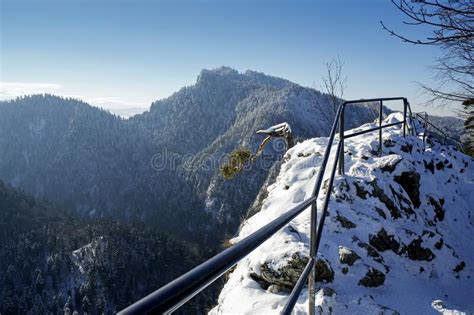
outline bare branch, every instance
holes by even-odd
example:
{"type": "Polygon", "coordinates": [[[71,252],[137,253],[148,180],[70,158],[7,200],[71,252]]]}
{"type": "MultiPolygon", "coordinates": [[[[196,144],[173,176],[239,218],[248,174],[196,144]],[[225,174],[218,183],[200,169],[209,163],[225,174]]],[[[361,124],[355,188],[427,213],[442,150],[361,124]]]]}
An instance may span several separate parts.
{"type": "Polygon", "coordinates": [[[339,57],[334,59],[329,62],[325,63],[326,72],[324,76],[322,76],[322,83],[321,90],[328,95],[329,103],[325,102],[318,102],[318,106],[322,114],[325,118],[329,125],[331,125],[338,108],[342,101],[343,96],[347,81],[347,78],[343,76],[343,66],[344,64],[339,57]],[[330,117],[326,114],[329,112],[330,113],[330,117]]]}
{"type": "Polygon", "coordinates": [[[431,34],[423,38],[413,39],[400,34],[388,27],[381,20],[380,22],[383,30],[405,42],[417,45],[429,45],[439,47],[444,53],[442,57],[436,60],[433,68],[436,72],[435,78],[438,83],[438,87],[431,87],[421,84],[420,86],[431,96],[430,100],[434,103],[461,103],[467,99],[472,99],[474,94],[474,3],[470,0],[442,1],[438,0],[391,0],[392,4],[409,20],[402,23],[411,26],[425,25],[432,28],[431,34]]]}

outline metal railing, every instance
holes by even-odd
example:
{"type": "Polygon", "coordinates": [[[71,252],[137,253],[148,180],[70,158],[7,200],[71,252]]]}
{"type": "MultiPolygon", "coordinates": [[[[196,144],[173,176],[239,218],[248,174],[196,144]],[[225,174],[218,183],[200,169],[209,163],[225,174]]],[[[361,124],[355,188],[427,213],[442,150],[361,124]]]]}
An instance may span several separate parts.
{"type": "Polygon", "coordinates": [[[402,124],[404,137],[407,130],[416,135],[413,122],[413,117],[410,106],[406,98],[398,97],[360,100],[346,101],[338,107],[330,133],[329,138],[314,187],[312,196],[299,204],[234,245],[213,257],[171,282],[119,312],[119,314],[143,314],[170,313],[177,309],[207,287],[264,242],[306,209],[311,206],[310,227],[310,248],[309,259],[304,269],[291,293],[281,313],[290,314],[306,282],[308,283],[309,293],[309,314],[314,314],[315,308],[315,268],[316,260],[332,189],[336,168],[339,174],[344,174],[344,140],[370,132],[379,131],[379,153],[383,154],[382,129],[402,124]],[[379,102],[379,115],[378,120],[379,126],[345,135],[344,130],[344,111],[348,104],[379,102]],[[317,201],[336,134],[338,124],[339,126],[339,141],[336,150],[327,188],[322,206],[321,219],[317,221],[317,201]],[[383,101],[403,101],[403,121],[383,125],[383,101]]]}
{"type": "Polygon", "coordinates": [[[420,119],[423,123],[423,131],[422,138],[424,143],[426,143],[427,139],[430,135],[435,138],[444,145],[452,145],[456,147],[459,151],[464,152],[464,144],[460,140],[446,134],[446,132],[429,121],[429,116],[427,112],[416,113],[416,118],[420,119]]]}

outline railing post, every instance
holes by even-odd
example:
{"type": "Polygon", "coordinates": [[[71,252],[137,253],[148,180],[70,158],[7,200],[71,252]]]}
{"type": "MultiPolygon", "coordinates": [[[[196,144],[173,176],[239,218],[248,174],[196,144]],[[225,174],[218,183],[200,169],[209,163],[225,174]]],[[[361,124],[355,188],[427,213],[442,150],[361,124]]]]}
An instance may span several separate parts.
{"type": "Polygon", "coordinates": [[[379,145],[380,155],[381,157],[383,153],[382,138],[382,128],[383,110],[383,102],[381,99],[379,109],[379,128],[380,126],[379,133],[379,145]]]}
{"type": "MultiPolygon", "coordinates": [[[[316,229],[317,225],[317,201],[314,201],[311,207],[310,228],[310,259],[313,258],[316,260],[317,255],[316,248],[316,241],[317,233],[316,229]]],[[[308,313],[311,315],[315,315],[315,296],[316,292],[315,283],[316,272],[315,267],[316,264],[314,264],[308,278],[308,289],[309,295],[308,308],[308,313]]]]}
{"type": "Polygon", "coordinates": [[[345,106],[343,105],[341,112],[339,122],[339,136],[340,140],[342,143],[342,147],[339,156],[339,163],[338,174],[340,175],[344,175],[344,126],[344,116],[345,106]]]}
{"type": "Polygon", "coordinates": [[[406,137],[407,120],[406,115],[407,117],[407,101],[408,100],[404,99],[403,104],[404,104],[403,115],[404,119],[403,117],[403,137],[406,137]]]}
{"type": "Polygon", "coordinates": [[[428,123],[428,115],[426,111],[425,113],[424,126],[423,137],[423,141],[424,145],[426,142],[426,138],[428,125],[427,121],[428,123]]]}
{"type": "Polygon", "coordinates": [[[410,104],[406,98],[405,99],[408,111],[407,115],[409,115],[410,123],[408,124],[407,125],[408,130],[412,132],[409,133],[413,136],[417,137],[418,135],[416,128],[416,123],[410,104]]]}

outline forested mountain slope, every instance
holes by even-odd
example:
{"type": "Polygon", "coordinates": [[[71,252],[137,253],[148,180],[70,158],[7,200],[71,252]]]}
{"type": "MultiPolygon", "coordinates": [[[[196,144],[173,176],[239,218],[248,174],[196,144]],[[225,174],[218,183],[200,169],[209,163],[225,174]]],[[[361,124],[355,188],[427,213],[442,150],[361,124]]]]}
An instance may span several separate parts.
{"type": "Polygon", "coordinates": [[[178,197],[188,193],[187,201],[191,204],[198,201],[192,193],[191,187],[175,170],[165,169],[157,171],[152,168],[152,158],[159,150],[150,137],[139,128],[118,117],[79,101],[46,95],[38,95],[0,103],[0,178],[38,197],[45,197],[84,217],[100,218],[104,217],[140,221],[146,218],[154,221],[155,225],[181,236],[183,231],[199,233],[183,220],[184,217],[198,225],[206,220],[204,212],[192,211],[183,205],[178,197]]]}
{"type": "MultiPolygon", "coordinates": [[[[286,80],[251,71],[240,73],[228,67],[223,67],[213,70],[203,70],[198,77],[195,85],[184,88],[168,98],[153,103],[149,112],[133,117],[130,122],[139,125],[151,135],[167,152],[179,157],[190,154],[184,162],[176,167],[193,186],[195,193],[201,201],[198,207],[211,215],[222,228],[225,233],[233,234],[264,182],[269,170],[287,149],[282,141],[273,142],[267,147],[263,158],[248,171],[229,181],[224,180],[218,171],[223,157],[236,148],[246,147],[255,152],[263,137],[255,135],[255,131],[286,121],[290,124],[297,141],[303,139],[328,133],[334,114],[330,107],[327,95],[313,89],[305,88],[286,80]]],[[[369,104],[364,106],[354,106],[347,114],[350,128],[371,120],[375,117],[374,106],[369,104]]]]}
{"type": "MultiPolygon", "coordinates": [[[[34,198],[11,188],[0,181],[0,314],[71,314],[75,311],[92,314],[113,313],[117,311],[178,276],[200,262],[205,253],[201,252],[196,245],[179,241],[140,224],[124,224],[107,220],[76,220],[51,204],[34,198]]],[[[202,312],[213,296],[211,294],[194,301],[181,311],[187,312],[200,310],[202,312]]]]}
{"type": "MultiPolygon", "coordinates": [[[[97,218],[106,217],[144,221],[182,238],[220,241],[226,234],[233,234],[263,184],[269,169],[285,149],[282,141],[268,146],[263,165],[258,165],[231,181],[224,181],[218,172],[224,155],[243,145],[254,151],[263,137],[254,135],[255,131],[285,121],[291,124],[297,140],[327,134],[331,122],[323,118],[331,114],[326,95],[315,90],[299,86],[286,80],[250,71],[241,73],[229,68],[224,67],[213,70],[203,70],[193,86],[183,88],[168,98],[153,103],[149,112],[125,120],[77,100],[60,98],[49,95],[36,95],[0,103],[0,179],[39,197],[45,197],[82,216],[97,218]]],[[[351,108],[347,115],[352,126],[374,119],[374,109],[368,105],[351,108]]]]}

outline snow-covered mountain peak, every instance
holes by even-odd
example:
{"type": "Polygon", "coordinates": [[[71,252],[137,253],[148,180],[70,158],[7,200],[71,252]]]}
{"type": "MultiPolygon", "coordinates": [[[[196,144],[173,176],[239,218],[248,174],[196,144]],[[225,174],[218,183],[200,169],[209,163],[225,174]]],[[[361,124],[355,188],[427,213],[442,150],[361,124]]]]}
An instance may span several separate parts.
{"type": "Polygon", "coordinates": [[[197,79],[197,83],[199,83],[203,81],[212,77],[229,77],[229,78],[233,77],[235,78],[239,76],[239,72],[236,70],[232,68],[226,66],[222,66],[214,69],[202,69],[197,79]]]}
{"type": "Polygon", "coordinates": [[[256,86],[267,87],[278,89],[284,88],[290,86],[297,85],[289,81],[278,77],[268,75],[257,71],[247,70],[245,72],[241,73],[234,69],[226,66],[222,66],[214,69],[203,69],[198,76],[196,82],[197,85],[203,85],[216,84],[217,81],[221,83],[225,81],[229,81],[238,82],[245,85],[251,84],[256,86]]]}
{"type": "MultiPolygon", "coordinates": [[[[317,311],[323,314],[428,314],[447,313],[454,309],[470,312],[474,311],[473,294],[474,246],[472,239],[474,229],[472,216],[474,167],[473,160],[450,147],[434,145],[425,149],[422,141],[414,137],[403,137],[399,126],[383,130],[383,156],[378,155],[378,132],[347,139],[345,145],[345,176],[336,176],[316,265],[318,289],[316,299],[317,311]]],[[[308,209],[239,263],[231,274],[219,297],[219,304],[210,313],[226,314],[231,313],[276,314],[282,309],[308,258],[309,246],[310,210],[308,209]]],[[[310,196],[328,138],[314,138],[298,144],[288,151],[276,182],[267,188],[269,194],[262,204],[261,210],[243,223],[239,235],[231,241],[237,242],[310,196]]],[[[295,308],[297,314],[307,313],[308,292],[305,287],[295,308]]],[[[392,114],[384,122],[393,122],[401,119],[400,114],[392,114]]],[[[323,185],[318,201],[320,210],[327,185],[323,185]]],[[[374,127],[376,124],[367,124],[351,131],[374,127]]]]}

